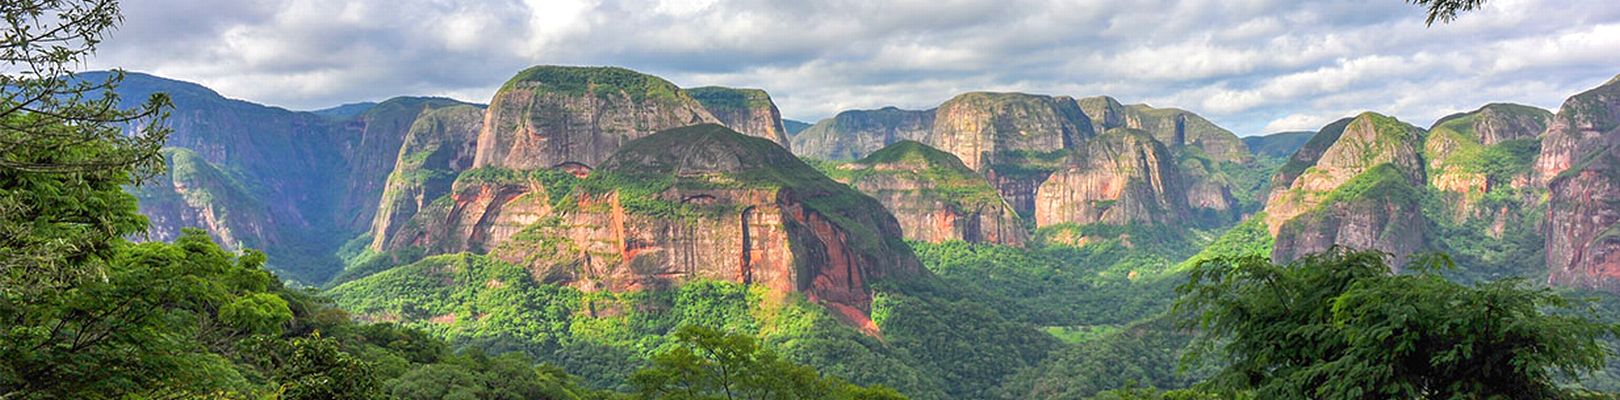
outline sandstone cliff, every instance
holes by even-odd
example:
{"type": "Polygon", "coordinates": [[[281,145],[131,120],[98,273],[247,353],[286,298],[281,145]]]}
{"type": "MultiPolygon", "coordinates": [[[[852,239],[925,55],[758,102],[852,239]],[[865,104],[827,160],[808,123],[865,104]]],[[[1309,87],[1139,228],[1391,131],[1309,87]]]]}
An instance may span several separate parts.
{"type": "Polygon", "coordinates": [[[417,212],[427,208],[431,202],[450,193],[453,183],[460,172],[471,168],[476,148],[476,141],[483,122],[484,111],[482,107],[467,105],[458,105],[427,110],[413,122],[395,157],[396,161],[387,179],[371,229],[373,250],[382,250],[417,212]]]}
{"type": "Polygon", "coordinates": [[[505,83],[492,100],[479,138],[474,167],[496,167],[522,170],[552,167],[567,162],[578,162],[592,167],[603,161],[624,143],[661,130],[717,121],[701,104],[675,85],[660,78],[620,68],[537,66],[522,71],[505,83]]]}
{"type": "Polygon", "coordinates": [[[1373,249],[1394,253],[1399,266],[1409,253],[1423,245],[1423,220],[1419,202],[1425,178],[1422,150],[1423,130],[1383,115],[1365,113],[1338,121],[1325,127],[1292,157],[1274,177],[1265,210],[1268,229],[1277,238],[1272,257],[1287,262],[1304,254],[1325,250],[1334,243],[1354,248],[1373,249]]]}
{"type": "Polygon", "coordinates": [[[151,225],[147,240],[170,241],[178,237],[182,228],[202,228],[218,242],[230,248],[273,248],[283,243],[280,233],[269,224],[271,211],[239,181],[190,150],[182,148],[169,148],[162,150],[168,165],[166,173],[135,189],[134,193],[139,199],[139,212],[148,217],[151,225]]]}
{"type": "Polygon", "coordinates": [[[695,278],[720,279],[763,285],[781,292],[801,292],[863,325],[872,298],[868,283],[877,279],[911,277],[925,272],[901,239],[900,225],[876,201],[830,179],[769,141],[744,136],[715,124],[670,130],[629,143],[557,203],[556,218],[531,225],[530,229],[495,247],[492,256],[527,265],[543,279],[589,290],[629,290],[665,287],[695,278]]]}
{"type": "Polygon", "coordinates": [[[1549,187],[1545,232],[1547,264],[1550,284],[1620,291],[1620,220],[1620,147],[1615,147],[1620,140],[1620,75],[1605,84],[1567,99],[1542,137],[1541,150],[1535,165],[1536,176],[1549,187]]]}
{"type": "Polygon", "coordinates": [[[826,160],[856,160],[896,142],[907,140],[924,141],[934,126],[934,110],[916,111],[887,107],[875,110],[855,110],[839,112],[835,117],[823,120],[806,129],[793,137],[792,152],[803,157],[826,160]]]}
{"type": "Polygon", "coordinates": [[[1442,216],[1455,224],[1477,219],[1492,219],[1489,235],[1500,238],[1507,225],[1516,225],[1523,222],[1519,214],[1539,197],[1539,188],[1534,186],[1532,166],[1540,145],[1538,137],[1552,118],[1551,112],[1532,107],[1508,104],[1491,104],[1471,112],[1454,114],[1438,120],[1430,130],[1424,145],[1429,185],[1435,189],[1441,200],[1439,204],[1447,215],[1442,216]],[[1492,198],[1482,208],[1488,194],[1492,198]]]}
{"type": "MultiPolygon", "coordinates": [[[[415,123],[427,110],[452,106],[463,106],[467,104],[446,98],[396,97],[371,106],[356,116],[341,120],[347,133],[341,149],[347,162],[343,195],[334,214],[337,224],[348,230],[363,230],[373,222],[388,177],[395,167],[395,163],[402,144],[415,123]]],[[[342,114],[327,113],[336,117],[342,114]]]]}
{"type": "Polygon", "coordinates": [[[933,129],[925,142],[934,147],[957,156],[969,168],[982,172],[988,167],[999,164],[1021,163],[1024,158],[1069,152],[1076,148],[1078,144],[1094,136],[1090,121],[1072,98],[1013,93],[974,92],[959,95],[941,105],[936,111],[933,129]]]}
{"type": "Polygon", "coordinates": [[[1100,132],[1116,128],[1131,128],[1148,132],[1157,140],[1174,150],[1186,147],[1196,148],[1213,161],[1243,163],[1250,159],[1249,148],[1233,133],[1194,113],[1174,108],[1155,108],[1143,104],[1123,105],[1112,97],[1099,96],[1082,99],[1077,102],[1092,121],[1093,131],[1100,132]]]}
{"type": "Polygon", "coordinates": [[[791,149],[787,131],[778,109],[770,97],[763,89],[739,89],[710,86],[690,89],[686,91],[724,125],[743,134],[769,139],[785,148],[791,149]]]}
{"type": "Polygon", "coordinates": [[[1028,232],[1017,214],[983,176],[969,169],[956,157],[915,141],[901,141],[877,151],[857,162],[835,166],[828,175],[878,200],[894,215],[907,239],[935,243],[957,240],[973,243],[989,243],[1022,246],[1028,238],[1028,232]]]}
{"type": "Polygon", "coordinates": [[[1173,155],[1168,149],[1145,132],[1132,129],[1114,129],[1083,143],[1074,162],[1055,172],[1038,187],[1035,209],[1035,220],[1040,227],[1064,224],[1083,225],[1097,223],[1120,225],[1135,223],[1152,224],[1182,224],[1190,215],[1185,189],[1173,155]]]}

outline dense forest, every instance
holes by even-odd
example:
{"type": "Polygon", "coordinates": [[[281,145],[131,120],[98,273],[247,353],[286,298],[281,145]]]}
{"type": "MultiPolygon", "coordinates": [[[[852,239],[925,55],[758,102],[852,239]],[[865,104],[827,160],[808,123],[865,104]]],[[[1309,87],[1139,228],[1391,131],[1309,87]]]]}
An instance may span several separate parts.
{"type": "MultiPolygon", "coordinates": [[[[0,399],[228,398],[279,399],[1473,399],[1611,398],[1620,392],[1620,297],[1546,264],[1561,254],[1535,226],[1569,209],[1563,184],[1607,177],[1605,152],[1589,154],[1541,187],[1529,184],[1548,135],[1586,115],[1495,104],[1443,119],[1427,130],[1373,112],[1346,118],[1315,132],[1243,139],[1190,112],[1115,101],[1007,93],[966,93],[926,112],[892,109],[845,113],[814,125],[785,123],[764,91],[709,87],[689,89],[628,69],[538,66],[511,77],[488,106],[430,97],[302,113],[225,99],[205,88],[138,74],[77,71],[122,19],[117,1],[29,0],[0,6],[7,22],[0,96],[0,329],[0,399]],[[551,147],[512,138],[512,132],[562,132],[590,138],[551,147]],[[980,115],[996,115],[985,132],[960,130],[980,115]],[[558,122],[592,111],[589,129],[558,122]],[[256,136],[252,127],[300,134],[256,136]]],[[[1567,112],[1589,111],[1620,85],[1620,79],[1572,99],[1567,112]]],[[[1480,2],[1420,1],[1443,23],[1480,2]]]]}

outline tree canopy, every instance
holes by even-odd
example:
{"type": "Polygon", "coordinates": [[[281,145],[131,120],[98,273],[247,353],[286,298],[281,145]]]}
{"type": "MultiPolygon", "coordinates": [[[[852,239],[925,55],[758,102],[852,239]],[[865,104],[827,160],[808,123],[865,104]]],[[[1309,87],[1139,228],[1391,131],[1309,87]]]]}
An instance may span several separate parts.
{"type": "Polygon", "coordinates": [[[1439,273],[1450,266],[1449,259],[1435,254],[1409,266],[1409,274],[1395,274],[1387,264],[1387,254],[1336,249],[1280,266],[1262,257],[1221,258],[1204,262],[1193,269],[1174,309],[1191,317],[1189,326],[1203,331],[1207,337],[1202,355],[1222,354],[1227,366],[1208,383],[1222,390],[1255,392],[1260,398],[1390,399],[1510,398],[1515,399],[1567,398],[1579,394],[1560,386],[1558,378],[1601,369],[1611,351],[1601,340],[1617,333],[1617,326],[1598,322],[1590,309],[1576,309],[1571,301],[1552,291],[1517,278],[1466,285],[1447,280],[1439,273]]]}

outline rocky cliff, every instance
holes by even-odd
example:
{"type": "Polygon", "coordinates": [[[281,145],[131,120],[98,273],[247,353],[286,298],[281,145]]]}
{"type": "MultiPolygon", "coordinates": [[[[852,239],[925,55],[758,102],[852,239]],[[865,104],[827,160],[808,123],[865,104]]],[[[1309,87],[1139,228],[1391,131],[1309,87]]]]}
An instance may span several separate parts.
{"type": "Polygon", "coordinates": [[[371,228],[373,250],[383,250],[390,241],[400,236],[399,232],[418,211],[429,208],[431,202],[450,193],[457,176],[472,166],[478,134],[483,125],[484,108],[471,105],[458,105],[427,110],[413,122],[395,157],[395,164],[387,178],[371,228]]]}
{"type": "Polygon", "coordinates": [[[1302,147],[1274,177],[1265,210],[1268,229],[1277,238],[1272,256],[1280,261],[1291,260],[1305,254],[1324,250],[1334,244],[1357,248],[1376,249],[1396,254],[1398,266],[1410,252],[1422,246],[1424,224],[1419,201],[1425,177],[1422,149],[1425,131],[1389,117],[1373,113],[1364,113],[1329,124],[1302,147]]]}
{"type": "Polygon", "coordinates": [[[1072,98],[1013,93],[974,92],[959,95],[944,103],[936,110],[934,127],[925,142],[934,147],[957,156],[969,168],[983,172],[984,168],[998,164],[1021,163],[1024,158],[1070,152],[1080,143],[1095,136],[1090,120],[1072,98]]]}
{"type": "Polygon", "coordinates": [[[1118,127],[1082,144],[1074,162],[1055,172],[1039,186],[1036,197],[1035,220],[1040,227],[1064,224],[1083,225],[1097,223],[1120,225],[1135,223],[1152,224],[1180,224],[1190,216],[1184,184],[1178,171],[1174,155],[1162,144],[1143,131],[1118,127]]]}
{"type": "Polygon", "coordinates": [[[723,124],[729,128],[747,135],[769,139],[785,148],[791,148],[788,133],[779,110],[766,92],[759,89],[739,89],[710,86],[688,89],[688,93],[723,124]]]}
{"type": "Polygon", "coordinates": [[[1173,150],[1185,147],[1196,148],[1213,161],[1243,163],[1250,158],[1249,148],[1235,134],[1194,113],[1174,108],[1156,108],[1143,104],[1123,105],[1113,97],[1100,96],[1082,99],[1077,102],[1091,120],[1095,133],[1117,128],[1131,128],[1147,132],[1173,150]]]}
{"type": "Polygon", "coordinates": [[[1028,233],[1020,217],[983,176],[969,169],[955,156],[914,141],[901,141],[875,152],[856,162],[834,166],[828,175],[876,199],[896,217],[907,239],[935,243],[957,240],[973,243],[991,243],[1016,246],[1022,246],[1028,238],[1028,233]]]}
{"type": "Polygon", "coordinates": [[[864,327],[871,299],[867,281],[925,273],[903,242],[900,225],[877,201],[826,177],[770,141],[742,135],[720,125],[705,124],[662,132],[629,142],[594,170],[578,164],[522,172],[491,167],[477,168],[461,173],[448,195],[428,205],[387,242],[389,247],[422,247],[430,253],[486,250],[494,257],[527,266],[539,279],[589,290],[619,291],[666,288],[694,278],[719,279],[764,285],[782,292],[802,292],[864,327]]]}
{"type": "Polygon", "coordinates": [[[832,118],[820,121],[794,136],[792,149],[794,153],[803,157],[826,160],[856,160],[894,143],[906,140],[925,141],[933,128],[935,110],[916,111],[887,107],[874,110],[853,110],[840,112],[832,118]]]}
{"type": "Polygon", "coordinates": [[[1430,130],[1424,144],[1428,181],[1442,199],[1439,203],[1450,222],[1460,223],[1475,219],[1492,219],[1490,235],[1500,238],[1507,225],[1521,223],[1520,213],[1539,198],[1540,189],[1533,184],[1533,163],[1540,146],[1539,136],[1546,128],[1553,115],[1548,111],[1532,107],[1508,104],[1490,104],[1472,112],[1454,114],[1438,120],[1430,130]]]}
{"type": "Polygon", "coordinates": [[[1548,186],[1546,224],[1546,255],[1550,284],[1620,291],[1620,231],[1620,147],[1615,147],[1620,141],[1620,75],[1606,84],[1571,97],[1563,104],[1542,137],[1541,150],[1535,165],[1535,175],[1548,186]]]}
{"type": "MultiPolygon", "coordinates": [[[[350,144],[344,120],[230,99],[199,85],[131,72],[117,91],[121,99],[138,102],[157,92],[169,93],[174,105],[168,122],[173,131],[166,146],[186,151],[170,150],[168,156],[193,171],[215,170],[220,173],[170,174],[168,182],[160,179],[138,190],[143,198],[170,198],[161,205],[143,205],[158,240],[189,226],[204,229],[227,246],[242,245],[259,248],[273,255],[268,264],[287,278],[317,283],[341,268],[334,254],[343,241],[361,232],[346,225],[344,214],[355,210],[344,207],[350,167],[345,150],[350,144]],[[154,193],[155,188],[171,193],[154,193]]],[[[91,80],[105,79],[105,73],[85,73],[80,77],[91,80]]]]}
{"type": "Polygon", "coordinates": [[[416,122],[427,110],[453,106],[467,106],[466,103],[444,98],[414,97],[396,97],[371,106],[354,116],[345,118],[342,113],[330,112],[324,114],[341,121],[346,131],[341,149],[347,162],[343,195],[338,205],[339,209],[334,215],[337,219],[336,224],[350,231],[360,231],[370,226],[378,210],[379,200],[383,195],[387,179],[395,167],[395,163],[402,144],[416,122]]]}
{"type": "Polygon", "coordinates": [[[596,167],[624,143],[666,129],[718,121],[701,104],[675,85],[657,77],[615,67],[583,67],[537,66],[522,71],[506,82],[493,98],[479,138],[475,166],[524,170],[553,167],[570,161],[596,167]]]}

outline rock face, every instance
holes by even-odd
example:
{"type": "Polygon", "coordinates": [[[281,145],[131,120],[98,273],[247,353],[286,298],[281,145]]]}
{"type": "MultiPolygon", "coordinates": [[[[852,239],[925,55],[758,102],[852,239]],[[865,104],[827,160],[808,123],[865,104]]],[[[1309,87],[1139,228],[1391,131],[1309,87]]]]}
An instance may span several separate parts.
{"type": "MultiPolygon", "coordinates": [[[[123,101],[142,101],[154,92],[168,93],[174,105],[167,123],[173,129],[166,146],[187,151],[170,150],[168,156],[192,171],[212,170],[218,173],[175,174],[149,182],[146,187],[132,189],[145,199],[167,198],[174,201],[142,206],[152,222],[152,240],[166,240],[185,227],[203,228],[224,245],[260,248],[273,255],[268,264],[286,278],[318,283],[340,268],[340,261],[333,255],[346,239],[362,233],[364,227],[348,224],[360,208],[375,208],[375,202],[350,202],[347,198],[350,173],[383,175],[355,164],[352,151],[360,141],[387,142],[383,137],[362,138],[352,132],[364,130],[363,123],[349,118],[327,117],[313,113],[290,111],[226,98],[200,85],[131,72],[117,90],[123,101]]],[[[107,73],[84,73],[79,77],[94,81],[105,79],[107,73]]],[[[384,130],[371,130],[381,136],[384,130]]]]}
{"type": "Polygon", "coordinates": [[[1123,105],[1112,97],[1100,96],[1081,99],[1078,104],[1090,118],[1095,132],[1101,132],[1116,128],[1130,128],[1145,131],[1173,150],[1184,147],[1196,148],[1213,161],[1243,163],[1250,158],[1249,148],[1235,134],[1191,112],[1173,108],[1155,108],[1143,104],[1123,105]]]}
{"type": "Polygon", "coordinates": [[[1620,75],[1605,84],[1567,99],[1542,137],[1541,150],[1535,165],[1537,180],[1548,185],[1546,233],[1546,252],[1550,283],[1557,285],[1620,291],[1620,224],[1620,147],[1615,147],[1620,140],[1620,75]]]}
{"type": "Polygon", "coordinates": [[[823,120],[793,136],[791,149],[798,155],[809,158],[828,160],[856,160],[894,143],[906,140],[927,141],[928,133],[933,130],[935,110],[916,111],[887,107],[882,109],[844,111],[829,119],[823,120]]]}
{"type": "Polygon", "coordinates": [[[786,149],[791,147],[786,128],[777,107],[765,91],[758,89],[739,89],[710,86],[690,89],[686,91],[724,125],[736,131],[752,136],[770,139],[786,149]]]}
{"type": "Polygon", "coordinates": [[[1295,153],[1317,133],[1313,131],[1301,131],[1297,132],[1280,132],[1262,136],[1254,136],[1241,138],[1253,155],[1258,157],[1279,158],[1286,159],[1295,153]]]}
{"type": "Polygon", "coordinates": [[[1422,246],[1424,225],[1418,199],[1425,180],[1422,152],[1423,131],[1393,118],[1372,113],[1364,113],[1353,118],[1342,119],[1325,127],[1292,157],[1274,177],[1265,210],[1267,227],[1276,238],[1273,259],[1288,261],[1305,254],[1322,251],[1334,244],[1355,248],[1382,250],[1396,255],[1396,265],[1403,263],[1406,255],[1422,246]]]}
{"type": "MultiPolygon", "coordinates": [[[[416,122],[427,110],[452,106],[470,106],[464,103],[446,98],[396,97],[368,107],[354,116],[342,119],[347,134],[343,149],[344,158],[348,160],[349,172],[346,176],[345,190],[339,206],[342,211],[335,214],[338,225],[350,230],[362,230],[370,225],[378,209],[378,201],[382,197],[386,181],[393,169],[402,144],[416,122]]],[[[341,118],[342,107],[326,114],[341,118]]]]}
{"type": "Polygon", "coordinates": [[[134,193],[139,199],[139,211],[150,219],[151,227],[148,233],[152,240],[169,241],[179,236],[181,228],[195,227],[207,230],[216,241],[232,248],[272,248],[282,243],[280,232],[267,224],[275,220],[269,217],[272,211],[251,194],[248,189],[194,152],[183,148],[166,148],[163,152],[168,164],[167,174],[135,189],[134,193]]]}
{"type": "Polygon", "coordinates": [[[593,167],[603,161],[624,143],[666,129],[718,121],[694,99],[672,83],[657,77],[619,68],[537,66],[522,71],[507,82],[494,96],[479,138],[474,167],[496,167],[522,170],[548,168],[568,162],[576,162],[593,167]]]}
{"type": "Polygon", "coordinates": [[[1500,239],[1505,225],[1522,223],[1519,214],[1540,195],[1538,188],[1534,187],[1532,166],[1540,145],[1538,137],[1546,128],[1553,115],[1548,111],[1532,107],[1508,104],[1491,104],[1471,112],[1454,114],[1441,119],[1431,128],[1424,145],[1429,185],[1435,189],[1442,198],[1440,205],[1448,211],[1448,220],[1459,223],[1482,218],[1493,219],[1491,235],[1500,239]],[[1488,209],[1479,206],[1489,192],[1496,198],[1488,209]]]}
{"type": "MultiPolygon", "coordinates": [[[[628,143],[567,195],[550,201],[559,205],[552,215],[503,242],[493,244],[492,256],[529,266],[538,278],[590,290],[631,290],[666,287],[699,277],[763,285],[781,292],[801,292],[850,318],[864,319],[872,297],[867,283],[877,279],[910,277],[926,273],[901,239],[901,227],[876,201],[830,179],[771,142],[742,135],[718,125],[701,125],[667,131],[628,143]]],[[[546,197],[540,192],[532,192],[531,197],[546,197]]]]}
{"type": "Polygon", "coordinates": [[[431,202],[450,193],[456,177],[460,172],[471,168],[475,154],[478,134],[483,124],[484,111],[482,107],[467,105],[458,105],[427,110],[411,125],[396,156],[395,165],[387,179],[372,226],[373,240],[371,247],[375,250],[382,250],[417,212],[428,208],[431,202]]]}
{"type": "Polygon", "coordinates": [[[1036,201],[1035,218],[1039,226],[1101,223],[1119,225],[1134,223],[1157,224],[1178,224],[1190,216],[1186,193],[1173,156],[1168,149],[1145,132],[1132,129],[1115,129],[1082,144],[1076,162],[1056,172],[1039,187],[1036,201]]]}
{"type": "Polygon", "coordinates": [[[840,165],[829,175],[876,199],[896,217],[907,239],[935,243],[957,240],[973,243],[988,243],[1021,246],[1028,240],[1028,233],[1018,215],[983,176],[969,169],[956,157],[915,141],[900,141],[853,163],[840,165]]]}
{"type": "Polygon", "coordinates": [[[1025,157],[1072,151],[1079,144],[1095,135],[1089,119],[1072,98],[1010,93],[975,92],[959,95],[941,105],[935,113],[935,124],[925,143],[955,155],[969,168],[980,171],[985,167],[1003,163],[1016,163],[1025,157]]]}

